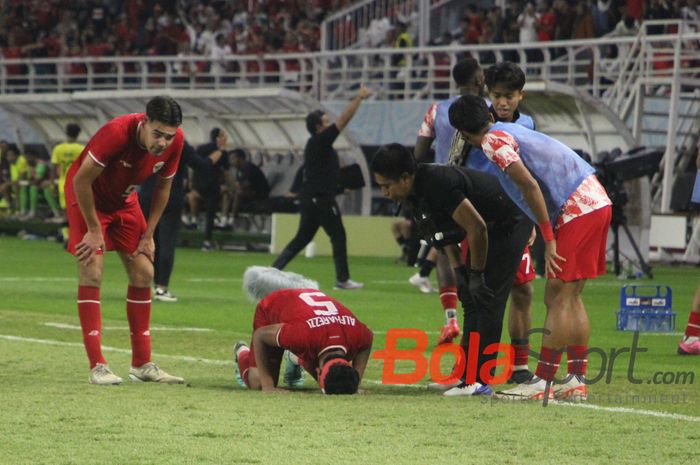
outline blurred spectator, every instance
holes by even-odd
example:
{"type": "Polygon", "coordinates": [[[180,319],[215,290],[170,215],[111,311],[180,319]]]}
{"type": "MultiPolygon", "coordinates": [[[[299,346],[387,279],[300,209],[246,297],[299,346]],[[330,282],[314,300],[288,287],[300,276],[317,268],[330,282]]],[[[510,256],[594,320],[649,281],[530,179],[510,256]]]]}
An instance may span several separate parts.
{"type": "Polygon", "coordinates": [[[492,31],[492,43],[504,43],[504,25],[505,25],[503,13],[503,9],[499,6],[495,6],[490,9],[487,15],[486,20],[489,24],[492,31]]]}
{"type": "MultiPolygon", "coordinates": [[[[665,0],[651,0],[644,16],[645,20],[663,20],[670,19],[674,16],[671,5],[665,0]]],[[[652,26],[647,26],[647,34],[663,34],[665,30],[665,26],[661,25],[656,25],[652,26]]]]}
{"type": "Polygon", "coordinates": [[[27,188],[29,196],[29,210],[24,219],[33,219],[37,217],[38,204],[39,200],[39,193],[42,193],[45,200],[52,212],[54,218],[58,221],[64,221],[60,212],[54,191],[54,179],[51,168],[47,162],[39,157],[34,149],[26,148],[25,153],[27,168],[23,176],[20,177],[20,188],[27,188]]]}
{"type": "Polygon", "coordinates": [[[557,20],[557,16],[551,2],[547,0],[540,1],[539,11],[537,15],[536,27],[538,39],[541,42],[545,42],[554,40],[556,26],[557,20]]]}
{"type": "Polygon", "coordinates": [[[204,169],[194,171],[192,179],[192,189],[187,195],[191,214],[195,223],[199,217],[200,203],[204,203],[205,217],[203,251],[213,250],[213,230],[217,207],[221,198],[221,194],[224,172],[228,170],[229,166],[228,154],[225,149],[228,142],[228,135],[223,129],[216,127],[210,131],[210,142],[197,148],[197,155],[203,158],[208,157],[212,163],[204,169]]]}
{"type": "Polygon", "coordinates": [[[217,80],[228,70],[229,62],[226,60],[232,56],[232,48],[226,43],[224,33],[219,33],[216,37],[215,44],[211,47],[209,56],[213,60],[211,66],[210,72],[217,80]]]}
{"type": "Polygon", "coordinates": [[[270,186],[265,176],[259,167],[247,160],[247,155],[245,151],[241,149],[236,149],[232,151],[233,158],[232,163],[236,170],[236,178],[233,196],[232,215],[234,220],[240,211],[254,211],[259,210],[262,206],[261,202],[268,198],[270,193],[270,186]]]}
{"type": "Polygon", "coordinates": [[[574,26],[576,21],[576,12],[573,6],[569,4],[566,0],[555,0],[553,3],[553,7],[556,15],[557,21],[556,19],[554,38],[556,40],[569,40],[572,38],[574,26]]]}
{"type": "Polygon", "coordinates": [[[610,25],[610,12],[611,0],[593,0],[592,9],[592,16],[595,36],[600,37],[608,33],[612,29],[610,25]]]}
{"type": "Polygon", "coordinates": [[[469,4],[467,8],[465,16],[460,20],[460,25],[463,35],[462,44],[478,44],[482,31],[483,22],[475,4],[469,4]]]}
{"type": "MultiPolygon", "coordinates": [[[[405,86],[404,80],[407,74],[411,72],[408,66],[408,60],[405,53],[398,53],[391,56],[391,65],[395,68],[391,73],[392,81],[390,85],[392,91],[390,98],[402,99],[403,96],[401,92],[405,86]]],[[[397,22],[395,27],[396,35],[394,46],[395,49],[409,48],[413,47],[413,39],[407,32],[407,24],[401,22],[397,22]]]]}
{"type": "MultiPolygon", "coordinates": [[[[525,7],[525,8],[518,18],[518,24],[520,29],[519,34],[519,40],[521,44],[528,44],[537,42],[537,23],[538,19],[535,10],[535,6],[532,2],[528,2],[525,7]]],[[[539,50],[531,49],[526,49],[525,52],[527,57],[527,61],[531,63],[537,61],[541,61],[541,54],[539,50]]]]}
{"type": "Polygon", "coordinates": [[[10,171],[10,161],[9,163],[7,152],[9,145],[7,141],[3,140],[0,143],[0,210],[7,210],[11,215],[13,212],[13,206],[12,185],[10,171]]]}
{"type": "Polygon", "coordinates": [[[693,33],[697,32],[698,28],[697,24],[700,19],[700,5],[698,5],[698,0],[688,0],[686,5],[681,8],[680,15],[681,19],[689,22],[685,27],[684,33],[693,33]]]}
{"type": "Polygon", "coordinates": [[[20,154],[19,150],[15,144],[9,144],[5,153],[4,159],[6,158],[10,174],[10,186],[12,202],[11,211],[15,217],[21,217],[27,214],[28,207],[28,193],[26,188],[28,184],[24,179],[27,177],[28,166],[25,156],[20,154]]]}
{"type": "MultiPolygon", "coordinates": [[[[84,149],[84,145],[78,142],[77,139],[81,131],[80,125],[74,123],[67,123],[65,130],[66,138],[65,142],[59,143],[53,148],[51,156],[51,162],[54,171],[52,176],[58,181],[58,192],[59,204],[62,211],[65,212],[66,208],[66,204],[64,188],[66,176],[68,169],[74,160],[78,158],[84,149]]],[[[63,235],[66,242],[68,238],[67,233],[67,228],[64,228],[63,235]]]]}
{"type": "Polygon", "coordinates": [[[617,24],[612,32],[613,35],[622,37],[629,36],[636,36],[639,30],[639,26],[633,17],[629,16],[624,16],[617,24]]]}
{"type": "Polygon", "coordinates": [[[385,17],[380,19],[373,19],[366,31],[364,37],[364,46],[372,48],[379,48],[383,46],[387,32],[392,29],[389,18],[385,17]]]}
{"type": "Polygon", "coordinates": [[[575,20],[571,38],[575,40],[593,38],[595,33],[594,32],[593,22],[591,10],[582,2],[578,2],[575,7],[575,20]]]}
{"type": "Polygon", "coordinates": [[[537,41],[537,18],[535,10],[535,6],[532,2],[528,2],[522,12],[518,17],[519,35],[519,43],[532,43],[537,41]]]}

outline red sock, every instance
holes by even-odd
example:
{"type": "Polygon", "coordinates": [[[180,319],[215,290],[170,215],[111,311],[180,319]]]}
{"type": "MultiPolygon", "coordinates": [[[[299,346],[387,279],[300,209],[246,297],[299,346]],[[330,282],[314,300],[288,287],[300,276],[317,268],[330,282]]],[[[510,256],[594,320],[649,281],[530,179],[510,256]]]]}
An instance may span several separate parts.
{"type": "Polygon", "coordinates": [[[687,327],[685,331],[685,337],[700,337],[700,311],[692,311],[689,316],[689,319],[687,327]]]}
{"type": "Polygon", "coordinates": [[[567,346],[567,357],[568,373],[579,376],[584,377],[587,370],[587,364],[588,346],[567,346]]]}
{"type": "Polygon", "coordinates": [[[457,308],[457,286],[445,286],[439,288],[439,294],[442,306],[445,310],[457,308]]]}
{"type": "Polygon", "coordinates": [[[536,376],[546,381],[553,381],[560,363],[562,351],[548,348],[546,347],[542,347],[539,361],[536,372],[536,376]]]}
{"type": "Polygon", "coordinates": [[[130,328],[132,351],[132,367],[139,367],[151,361],[151,339],[150,334],[151,292],[150,288],[138,288],[129,286],[127,296],[127,316],[130,328]]]}
{"type": "Polygon", "coordinates": [[[514,366],[527,366],[530,346],[529,343],[529,339],[512,339],[511,344],[514,350],[514,360],[513,362],[514,366]]]}
{"type": "Polygon", "coordinates": [[[84,343],[91,369],[98,363],[105,364],[106,362],[101,351],[101,318],[100,291],[100,287],[83,286],[79,286],[77,302],[80,322],[82,330],[84,343]]]}
{"type": "Polygon", "coordinates": [[[238,367],[241,377],[247,386],[250,387],[248,379],[248,375],[250,366],[250,357],[251,353],[250,349],[244,348],[239,352],[238,357],[238,367]]]}

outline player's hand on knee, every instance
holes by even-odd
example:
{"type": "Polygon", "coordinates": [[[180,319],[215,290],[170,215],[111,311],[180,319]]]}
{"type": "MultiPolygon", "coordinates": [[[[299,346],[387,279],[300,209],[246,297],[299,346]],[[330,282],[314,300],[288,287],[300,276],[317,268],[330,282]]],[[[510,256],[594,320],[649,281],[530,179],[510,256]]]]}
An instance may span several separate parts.
{"type": "Polygon", "coordinates": [[[97,251],[105,249],[104,240],[101,231],[95,232],[87,231],[83,238],[76,246],[76,253],[75,255],[78,260],[82,262],[88,262],[97,251]]]}
{"type": "Polygon", "coordinates": [[[137,249],[129,256],[133,260],[140,254],[144,255],[147,258],[152,262],[154,261],[155,251],[155,244],[153,238],[143,237],[139,242],[137,249]]]}

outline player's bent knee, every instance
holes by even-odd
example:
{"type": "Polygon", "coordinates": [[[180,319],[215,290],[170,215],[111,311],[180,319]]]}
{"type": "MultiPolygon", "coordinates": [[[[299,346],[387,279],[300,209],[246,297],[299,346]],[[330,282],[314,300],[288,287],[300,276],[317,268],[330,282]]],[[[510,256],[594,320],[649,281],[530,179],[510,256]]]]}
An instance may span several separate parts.
{"type": "Polygon", "coordinates": [[[511,296],[514,306],[517,310],[521,310],[525,311],[528,310],[531,304],[533,296],[533,289],[530,283],[526,283],[518,286],[513,286],[511,292],[511,296]]]}
{"type": "Polygon", "coordinates": [[[129,274],[129,280],[131,285],[137,287],[148,287],[151,285],[154,275],[153,267],[147,260],[146,263],[142,263],[134,264],[134,266],[130,267],[128,274],[129,274]]]}

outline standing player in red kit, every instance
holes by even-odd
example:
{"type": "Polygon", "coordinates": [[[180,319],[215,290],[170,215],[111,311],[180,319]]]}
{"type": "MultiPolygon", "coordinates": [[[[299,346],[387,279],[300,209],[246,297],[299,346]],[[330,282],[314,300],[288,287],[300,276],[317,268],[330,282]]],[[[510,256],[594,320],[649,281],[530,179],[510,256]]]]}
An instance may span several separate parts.
{"type": "Polygon", "coordinates": [[[78,297],[78,311],[85,345],[91,369],[89,383],[103,385],[120,384],[123,380],[110,370],[101,351],[101,321],[100,292],[103,270],[103,252],[116,249],[124,265],[129,279],[126,303],[128,320],[131,334],[132,360],[129,376],[132,381],[149,381],[174,384],[185,382],[182,378],[167,374],[151,361],[150,319],[154,250],[154,231],[169,198],[172,179],[176,172],[182,151],[184,138],[180,125],[182,121],[182,113],[178,103],[168,96],[158,96],[147,102],[146,113],[124,115],[111,120],[97,131],[78,158],[71,166],[66,177],[65,190],[69,228],[68,251],[77,258],[79,278],[78,297]],[[148,221],[143,216],[137,199],[136,188],[153,174],[158,174],[148,221]]]}
{"type": "Polygon", "coordinates": [[[244,275],[244,289],[250,298],[258,302],[254,316],[252,341],[250,348],[242,341],[235,345],[235,357],[237,368],[247,388],[269,392],[280,391],[277,387],[282,356],[288,350],[284,380],[288,385],[295,386],[302,373],[300,366],[314,377],[325,394],[356,394],[369,357],[374,335],[355,315],[338,301],[318,291],[318,283],[295,273],[285,272],[272,268],[255,266],[247,269],[244,275]]]}

